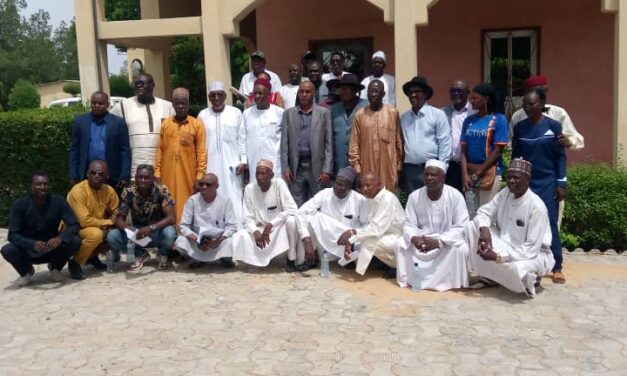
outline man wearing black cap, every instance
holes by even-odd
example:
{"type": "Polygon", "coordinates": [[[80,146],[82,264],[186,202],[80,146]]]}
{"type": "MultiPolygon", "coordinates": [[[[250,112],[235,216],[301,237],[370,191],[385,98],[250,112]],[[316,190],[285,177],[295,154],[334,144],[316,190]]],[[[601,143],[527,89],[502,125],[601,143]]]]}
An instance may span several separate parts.
{"type": "Polygon", "coordinates": [[[333,135],[333,172],[336,176],[338,171],[348,165],[348,146],[354,118],[356,113],[359,109],[368,105],[368,101],[359,97],[359,92],[365,88],[360,83],[356,75],[350,73],[343,76],[337,85],[339,92],[340,102],[335,103],[331,108],[331,112],[333,135]]]}
{"type": "Polygon", "coordinates": [[[446,116],[443,111],[426,103],[433,96],[433,90],[424,77],[417,76],[403,85],[403,91],[408,97],[412,108],[401,116],[401,127],[404,139],[404,163],[400,181],[401,187],[408,195],[415,190],[422,187],[424,183],[423,175],[426,161],[432,159],[436,159],[448,164],[451,153],[451,141],[450,130],[446,116]]]}
{"type": "Polygon", "coordinates": [[[255,51],[250,55],[251,65],[251,72],[246,73],[242,78],[240,85],[239,91],[243,94],[247,96],[253,91],[254,83],[258,74],[262,72],[266,72],[270,76],[271,80],[270,81],[273,92],[279,92],[282,85],[280,79],[277,74],[267,69],[266,68],[266,55],[261,51],[255,51]]]}

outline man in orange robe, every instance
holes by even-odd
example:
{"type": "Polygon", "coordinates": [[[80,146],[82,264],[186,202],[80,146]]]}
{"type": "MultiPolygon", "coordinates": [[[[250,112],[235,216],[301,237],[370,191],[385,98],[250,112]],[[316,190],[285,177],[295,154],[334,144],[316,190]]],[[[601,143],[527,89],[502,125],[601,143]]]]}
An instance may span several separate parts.
{"type": "Polygon", "coordinates": [[[173,91],[173,103],[175,111],[175,116],[167,118],[161,126],[159,144],[155,161],[155,178],[161,183],[168,187],[175,201],[176,209],[176,219],[177,227],[180,222],[185,202],[193,194],[196,181],[202,179],[205,173],[207,162],[205,135],[205,130],[202,122],[193,117],[188,115],[189,105],[189,90],[182,88],[178,88],[173,91]]]}

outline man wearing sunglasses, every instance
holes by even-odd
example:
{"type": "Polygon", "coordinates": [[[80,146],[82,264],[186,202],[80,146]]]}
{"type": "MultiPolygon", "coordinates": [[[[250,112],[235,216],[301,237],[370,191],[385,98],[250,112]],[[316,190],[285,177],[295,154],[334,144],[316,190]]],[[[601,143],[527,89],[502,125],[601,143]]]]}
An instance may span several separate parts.
{"type": "Polygon", "coordinates": [[[218,177],[214,174],[208,173],[197,183],[199,192],[191,196],[185,204],[179,228],[181,234],[175,242],[175,246],[178,251],[187,255],[195,261],[190,264],[190,269],[195,269],[204,266],[206,263],[219,260],[224,267],[233,267],[232,254],[232,236],[237,230],[237,217],[233,209],[232,202],[226,194],[219,194],[218,190],[219,184],[218,177]]]}
{"type": "Polygon", "coordinates": [[[68,194],[67,201],[74,212],[80,226],[79,234],[81,241],[81,247],[68,262],[68,268],[72,279],[81,280],[87,278],[81,266],[88,263],[99,269],[106,269],[106,265],[98,259],[98,253],[105,250],[106,243],[103,242],[109,229],[113,226],[113,216],[117,209],[119,200],[114,188],[105,183],[109,178],[108,164],[101,160],[96,160],[90,163],[87,172],[87,178],[73,187],[68,194]]]}

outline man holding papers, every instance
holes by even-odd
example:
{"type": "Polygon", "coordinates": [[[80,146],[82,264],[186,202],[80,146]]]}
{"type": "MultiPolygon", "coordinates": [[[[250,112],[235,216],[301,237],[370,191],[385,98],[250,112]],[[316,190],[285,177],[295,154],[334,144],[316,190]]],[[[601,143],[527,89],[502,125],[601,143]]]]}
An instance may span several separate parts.
{"type": "Polygon", "coordinates": [[[115,222],[116,228],[108,232],[107,239],[110,248],[117,253],[126,248],[128,239],[127,231],[131,232],[131,238],[135,243],[136,262],[130,267],[132,271],[142,270],[145,261],[149,259],[151,255],[143,248],[148,247],[158,247],[159,257],[158,269],[163,269],[167,268],[167,256],[173,245],[176,238],[174,202],[167,187],[156,183],[154,179],[154,168],[150,165],[138,165],[135,176],[135,182],[132,186],[125,188],[121,195],[121,202],[115,222]],[[126,218],[130,212],[133,226],[127,223],[126,218]],[[145,243],[148,237],[150,242],[145,243]]]}
{"type": "Polygon", "coordinates": [[[191,196],[185,204],[179,228],[181,235],[176,239],[175,246],[178,251],[187,255],[195,261],[190,264],[191,269],[200,268],[208,262],[219,260],[224,267],[233,267],[232,254],[232,236],[237,230],[237,217],[231,200],[225,195],[218,195],[219,180],[215,174],[210,173],[205,175],[198,183],[199,192],[191,196]]]}

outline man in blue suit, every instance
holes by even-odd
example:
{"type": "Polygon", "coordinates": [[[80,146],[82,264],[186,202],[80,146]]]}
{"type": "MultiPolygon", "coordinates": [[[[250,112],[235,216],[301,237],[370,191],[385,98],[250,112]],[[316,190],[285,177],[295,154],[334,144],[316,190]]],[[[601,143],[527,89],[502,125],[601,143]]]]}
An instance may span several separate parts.
{"type": "Polygon", "coordinates": [[[85,179],[86,171],[90,163],[95,160],[105,160],[109,167],[110,179],[106,182],[119,192],[129,183],[130,177],[131,155],[127,125],[123,119],[108,112],[109,98],[105,92],[97,91],[91,95],[91,112],[77,117],[74,121],[69,156],[69,171],[72,184],[75,184],[85,179]]]}

